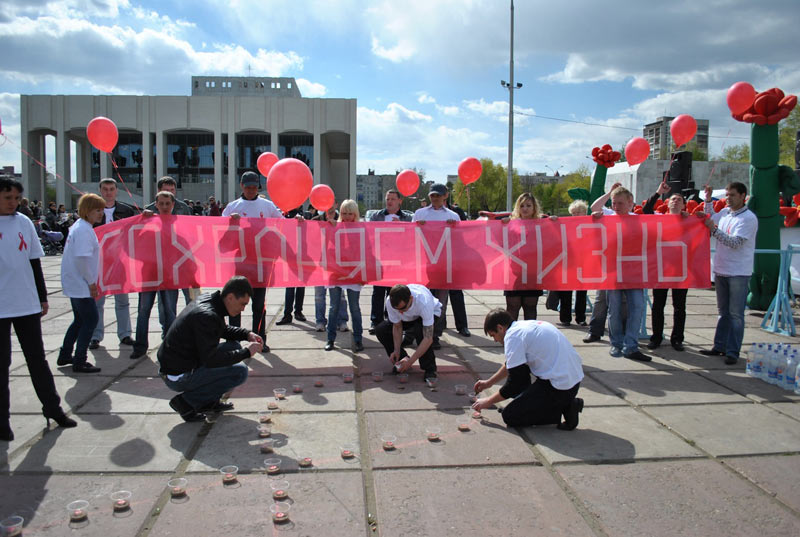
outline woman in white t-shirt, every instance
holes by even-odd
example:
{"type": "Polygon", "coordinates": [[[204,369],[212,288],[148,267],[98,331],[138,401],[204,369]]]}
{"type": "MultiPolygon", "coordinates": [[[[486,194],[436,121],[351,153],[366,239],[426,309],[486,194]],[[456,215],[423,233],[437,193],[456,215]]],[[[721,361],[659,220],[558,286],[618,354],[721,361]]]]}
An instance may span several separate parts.
{"type": "MultiPolygon", "coordinates": [[[[360,352],[364,350],[362,339],[362,320],[359,302],[360,293],[362,286],[357,284],[347,284],[330,288],[330,307],[327,326],[327,342],[325,346],[326,351],[333,350],[337,332],[337,327],[342,294],[346,289],[352,324],[353,342],[355,352],[360,352]]],[[[343,201],[340,207],[338,222],[358,222],[360,218],[358,205],[352,198],[343,201]]]]}
{"type": "Polygon", "coordinates": [[[102,222],[104,214],[105,201],[97,194],[83,194],[78,203],[78,213],[80,218],[70,228],[62,260],[61,280],[64,294],[69,297],[72,306],[74,318],[65,335],[57,362],[59,366],[72,364],[72,372],[85,373],[95,373],[101,370],[87,362],[87,352],[92,333],[98,322],[98,314],[95,300],[98,295],[97,286],[99,267],[99,243],[92,225],[102,222]]]}
{"type": "Polygon", "coordinates": [[[15,179],[0,177],[0,294],[4,298],[0,303],[0,441],[11,442],[14,438],[10,423],[10,401],[9,370],[12,356],[11,341],[11,327],[13,326],[25,359],[36,394],[42,404],[42,412],[47,420],[53,419],[62,427],[75,427],[77,423],[66,416],[60,405],[60,399],[45,354],[41,330],[41,317],[48,312],[47,291],[40,261],[44,254],[33,223],[23,214],[17,212],[23,188],[15,179]]]}

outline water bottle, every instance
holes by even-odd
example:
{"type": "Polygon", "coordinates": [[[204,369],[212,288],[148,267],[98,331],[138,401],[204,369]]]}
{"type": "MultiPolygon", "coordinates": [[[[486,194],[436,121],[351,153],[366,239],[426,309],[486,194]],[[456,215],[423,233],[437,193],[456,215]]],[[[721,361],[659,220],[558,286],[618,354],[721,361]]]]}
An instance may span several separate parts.
{"type": "Polygon", "coordinates": [[[753,371],[753,366],[757,359],[758,347],[754,342],[750,347],[746,355],[746,374],[751,377],[755,375],[753,371]]]}
{"type": "Polygon", "coordinates": [[[777,353],[777,349],[773,348],[772,345],[768,345],[767,373],[766,381],[770,384],[776,384],[777,380],[777,371],[778,367],[779,357],[777,353]]]}
{"type": "Polygon", "coordinates": [[[786,390],[791,391],[795,390],[796,379],[795,375],[798,364],[798,358],[796,353],[794,350],[788,357],[786,363],[785,363],[783,383],[781,387],[786,390]]]}
{"type": "Polygon", "coordinates": [[[784,376],[785,371],[786,363],[789,358],[788,350],[783,349],[782,353],[776,353],[777,357],[775,383],[778,387],[784,388],[784,376]]]}
{"type": "Polygon", "coordinates": [[[795,370],[795,380],[794,393],[800,395],[800,363],[798,363],[798,365],[796,369],[795,370]]]}
{"type": "Polygon", "coordinates": [[[764,380],[765,376],[766,367],[765,366],[765,349],[763,343],[759,343],[756,348],[754,361],[752,365],[752,371],[753,377],[764,380]]]}

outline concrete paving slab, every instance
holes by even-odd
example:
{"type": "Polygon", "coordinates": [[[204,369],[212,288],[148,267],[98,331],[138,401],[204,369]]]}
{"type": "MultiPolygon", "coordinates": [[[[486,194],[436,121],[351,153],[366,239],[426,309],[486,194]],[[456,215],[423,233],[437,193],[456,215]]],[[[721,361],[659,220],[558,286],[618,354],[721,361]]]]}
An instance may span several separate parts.
{"type": "Polygon", "coordinates": [[[218,475],[211,476],[195,475],[189,476],[189,500],[184,503],[167,503],[154,523],[150,536],[200,535],[225,534],[245,537],[269,535],[305,536],[317,535],[350,536],[366,534],[366,518],[360,474],[350,472],[318,472],[285,476],[290,483],[291,523],[284,525],[273,525],[268,507],[273,503],[268,477],[262,474],[240,476],[240,486],[223,488],[218,475]],[[208,516],[198,516],[198,510],[203,512],[208,516]]]}
{"type": "MultiPolygon", "coordinates": [[[[0,441],[0,469],[5,471],[10,458],[17,458],[24,456],[24,452],[17,451],[31,440],[42,435],[45,431],[45,426],[46,422],[42,416],[36,416],[21,414],[12,414],[10,418],[10,425],[15,438],[12,442],[0,441]]],[[[40,438],[35,445],[43,442],[40,438]]],[[[56,434],[54,431],[48,434],[56,434]]]]}
{"type": "Polygon", "coordinates": [[[585,406],[578,428],[571,432],[558,430],[555,426],[528,427],[521,430],[524,437],[539,448],[546,459],[552,463],[558,463],[580,461],[592,463],[603,463],[626,462],[643,459],[684,457],[689,458],[703,456],[700,452],[661,426],[653,420],[631,408],[621,407],[593,408],[585,406]]]}
{"type": "Polygon", "coordinates": [[[800,530],[800,519],[774,503],[768,496],[712,460],[648,462],[615,466],[613,472],[602,466],[588,465],[565,465],[556,468],[570,487],[597,518],[607,535],[640,535],[657,536],[696,535],[775,536],[796,535],[800,530]]]}
{"type": "Polygon", "coordinates": [[[272,438],[275,444],[274,455],[261,453],[259,447],[261,443],[257,433],[257,418],[255,414],[245,414],[227,413],[219,417],[193,458],[187,472],[201,472],[215,470],[225,465],[232,464],[238,465],[241,471],[263,471],[265,459],[273,456],[282,460],[282,470],[289,473],[298,471],[297,460],[310,456],[316,469],[360,469],[360,459],[344,460],[340,455],[340,447],[345,444],[358,444],[358,431],[355,413],[326,413],[304,414],[283,412],[272,414],[272,438]]]}
{"type": "Polygon", "coordinates": [[[472,370],[482,374],[486,374],[490,375],[497,371],[505,361],[503,349],[495,343],[495,348],[485,347],[459,347],[455,352],[457,357],[463,359],[463,363],[472,370]]]}
{"type": "Polygon", "coordinates": [[[394,375],[384,375],[382,382],[375,382],[370,376],[361,376],[361,389],[362,405],[365,411],[414,410],[425,410],[433,408],[440,410],[451,410],[464,408],[470,405],[467,395],[457,395],[455,391],[455,384],[466,384],[466,393],[471,392],[476,379],[469,373],[440,373],[436,391],[427,387],[422,378],[420,373],[410,375],[408,384],[401,384],[394,375]]]}
{"type": "Polygon", "coordinates": [[[340,375],[346,371],[353,371],[354,363],[352,354],[334,351],[325,353],[322,349],[272,349],[269,354],[258,354],[249,360],[245,362],[249,367],[251,376],[296,375],[340,375]]]}
{"type": "Polygon", "coordinates": [[[314,382],[317,377],[304,376],[272,377],[260,377],[250,377],[246,383],[236,388],[229,401],[234,403],[237,412],[256,412],[267,409],[268,401],[274,401],[278,403],[283,411],[292,412],[304,412],[355,411],[354,383],[345,383],[340,376],[328,376],[322,379],[324,383],[324,387],[314,387],[314,382]],[[273,392],[275,388],[286,388],[285,400],[279,401],[275,400],[273,392]],[[303,392],[298,394],[292,392],[294,383],[302,384],[303,392]]]}
{"type": "Polygon", "coordinates": [[[800,421],[800,406],[797,402],[787,403],[779,403],[771,403],[765,406],[767,406],[787,415],[799,421],[800,421]]]}
{"type": "Polygon", "coordinates": [[[466,410],[447,412],[420,411],[372,412],[367,414],[368,439],[373,468],[485,465],[499,465],[525,463],[533,464],[537,461],[526,444],[513,429],[506,428],[498,412],[491,410],[483,410],[483,420],[473,420],[470,432],[460,432],[457,428],[456,417],[467,414],[466,410]],[[396,436],[397,450],[387,452],[382,449],[381,437],[386,432],[396,436]],[[426,429],[429,425],[441,427],[440,442],[427,441],[426,429]]]}
{"type": "Polygon", "coordinates": [[[586,405],[591,407],[614,406],[628,406],[629,404],[612,390],[608,389],[586,373],[581,383],[580,390],[580,397],[584,399],[586,405]]]}
{"type": "MultiPolygon", "coordinates": [[[[610,345],[595,344],[585,347],[575,347],[581,358],[585,369],[590,368],[603,371],[634,371],[675,370],[679,368],[669,361],[649,352],[645,349],[639,349],[644,353],[652,357],[652,362],[642,362],[628,359],[621,357],[616,358],[609,355],[610,345]]],[[[643,348],[644,343],[640,342],[643,348]]]]}
{"type": "Polygon", "coordinates": [[[114,414],[147,413],[157,413],[174,414],[173,410],[169,407],[168,402],[177,393],[168,389],[160,377],[129,377],[115,381],[102,393],[91,399],[78,412],[82,414],[95,413],[109,413],[113,410],[114,414]]]}
{"type": "Polygon", "coordinates": [[[594,377],[610,388],[622,394],[624,398],[634,404],[641,405],[672,404],[694,404],[728,402],[747,402],[745,398],[724,387],[689,371],[670,370],[668,371],[655,371],[601,372],[593,373],[594,377]]]}
{"type": "Polygon", "coordinates": [[[522,466],[511,468],[442,468],[431,471],[405,470],[379,470],[374,473],[378,506],[377,521],[381,537],[417,535],[455,536],[518,535],[552,535],[589,536],[594,535],[563,492],[544,468],[522,466]],[[472,492],[480,487],[481,499],[477,499],[472,492]],[[525,494],[509,494],[508,490],[524,490],[525,494]]]}
{"type": "Polygon", "coordinates": [[[747,376],[744,370],[744,366],[740,367],[735,370],[730,370],[698,371],[699,374],[730,389],[735,392],[755,401],[762,402],[775,402],[800,401],[800,395],[789,392],[760,380],[747,376]]]}
{"type": "MultiPolygon", "coordinates": [[[[77,415],[73,416],[79,424],[76,429],[57,429],[45,435],[43,447],[38,444],[27,453],[38,451],[38,464],[51,467],[55,472],[170,472],[179,464],[181,453],[193,443],[201,425],[184,423],[175,413],[155,420],[146,415],[77,415]],[[55,438],[50,447],[46,446],[55,438]]],[[[24,468],[26,461],[16,458],[11,461],[11,467],[15,470],[24,468]]]]}
{"type": "Polygon", "coordinates": [[[772,494],[780,501],[800,512],[800,498],[797,493],[797,477],[800,473],[800,455],[782,455],[780,456],[740,457],[723,459],[725,463],[755,483],[764,488],[772,494]]]}
{"type": "Polygon", "coordinates": [[[14,475],[4,477],[4,485],[0,491],[0,503],[3,507],[3,513],[15,513],[26,518],[24,535],[49,536],[61,536],[74,534],[97,535],[135,535],[152,508],[165,485],[165,480],[155,477],[133,476],[68,476],[43,473],[30,475],[14,475]],[[83,499],[89,502],[87,522],[78,525],[70,523],[66,506],[76,499],[83,499]],[[132,491],[129,511],[114,513],[109,495],[118,490],[132,491]]]}
{"type": "Polygon", "coordinates": [[[679,433],[695,442],[697,446],[716,456],[768,454],[800,451],[800,431],[795,420],[762,405],[746,403],[694,406],[648,407],[649,412],[679,433]]]}
{"type": "MultiPolygon", "coordinates": [[[[54,376],[57,391],[62,399],[62,408],[67,411],[84,403],[104,388],[109,381],[109,377],[73,378],[62,376],[54,376]]],[[[19,413],[42,414],[42,405],[37,396],[29,377],[12,377],[9,384],[11,396],[11,414],[19,413]]]]}

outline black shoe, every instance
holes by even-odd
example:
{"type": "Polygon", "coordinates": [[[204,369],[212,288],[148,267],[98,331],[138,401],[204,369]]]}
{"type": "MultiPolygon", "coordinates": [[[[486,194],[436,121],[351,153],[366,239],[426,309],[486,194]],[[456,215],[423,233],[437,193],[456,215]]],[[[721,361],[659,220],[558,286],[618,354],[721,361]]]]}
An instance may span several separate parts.
{"type": "Polygon", "coordinates": [[[434,350],[439,350],[441,349],[441,345],[438,339],[435,339],[431,345],[431,348],[434,350]]]}
{"type": "Polygon", "coordinates": [[[72,428],[77,426],[77,422],[71,418],[67,417],[63,410],[59,409],[56,414],[49,415],[45,414],[44,416],[47,422],[47,425],[49,428],[51,419],[57,423],[59,427],[66,428],[72,428]]]}
{"type": "Polygon", "coordinates": [[[88,347],[90,350],[94,350],[98,349],[100,345],[100,341],[95,339],[92,339],[89,344],[88,347]]]}
{"type": "Polygon", "coordinates": [[[708,356],[725,356],[725,353],[721,351],[711,348],[713,349],[703,349],[699,351],[701,355],[708,356]]]}
{"type": "Polygon", "coordinates": [[[305,322],[307,319],[305,315],[301,313],[295,313],[295,319],[296,319],[301,322],[305,322]]]}
{"type": "Polygon", "coordinates": [[[229,411],[234,409],[234,403],[224,402],[217,400],[218,401],[213,401],[201,407],[198,412],[202,413],[209,412],[220,412],[229,411]]]}
{"type": "Polygon", "coordinates": [[[563,327],[567,327],[571,326],[571,322],[561,322],[561,321],[557,323],[558,325],[563,327]]]}
{"type": "Polygon", "coordinates": [[[733,365],[737,364],[738,360],[738,358],[733,356],[727,355],[725,358],[724,363],[727,365],[733,365]]]}
{"type": "Polygon", "coordinates": [[[591,343],[599,341],[603,338],[602,337],[594,334],[590,334],[585,337],[582,341],[585,343],[591,343]]]}
{"type": "Polygon", "coordinates": [[[568,409],[564,414],[564,422],[557,425],[557,428],[561,430],[566,430],[570,431],[575,429],[579,422],[579,413],[581,413],[584,407],[584,400],[576,397],[571,403],[568,409]]]}
{"type": "Polygon", "coordinates": [[[82,373],[96,373],[101,371],[101,368],[92,365],[86,362],[80,364],[73,364],[72,369],[73,372],[82,373]]]}
{"type": "Polygon", "coordinates": [[[126,345],[130,346],[134,346],[135,342],[130,336],[126,336],[120,340],[120,343],[126,345]]]}
{"type": "Polygon", "coordinates": [[[268,345],[264,344],[263,345],[261,353],[262,354],[266,354],[270,353],[270,348],[268,345]]]}
{"type": "Polygon", "coordinates": [[[14,440],[14,435],[12,429],[11,431],[10,422],[6,421],[5,425],[0,425],[0,441],[5,441],[9,442],[14,440]]]}
{"type": "Polygon", "coordinates": [[[651,357],[644,354],[637,350],[624,356],[625,358],[637,361],[645,362],[649,362],[653,359],[651,357]]]}
{"type": "Polygon", "coordinates": [[[354,351],[356,352],[360,352],[364,351],[364,347],[362,342],[356,342],[354,346],[354,351]]]}
{"type": "Polygon", "coordinates": [[[461,335],[465,337],[470,337],[471,335],[471,333],[468,328],[464,327],[464,328],[458,330],[458,333],[461,335]]]}
{"type": "Polygon", "coordinates": [[[577,323],[577,324],[583,327],[589,326],[588,325],[586,321],[581,321],[577,323]]]}
{"type": "Polygon", "coordinates": [[[70,365],[74,362],[71,356],[67,356],[65,357],[59,356],[57,360],[57,365],[59,366],[63,366],[70,365]]]}
{"type": "Polygon", "coordinates": [[[293,319],[292,320],[292,316],[285,316],[276,322],[276,325],[284,325],[291,324],[293,319]]]}
{"type": "Polygon", "coordinates": [[[325,351],[332,351],[334,348],[334,341],[327,341],[327,342],[324,348],[325,351]]]}
{"type": "Polygon", "coordinates": [[[653,350],[657,348],[661,345],[661,341],[658,341],[652,340],[647,344],[647,348],[651,350],[653,350]]]}
{"type": "Polygon", "coordinates": [[[681,352],[682,352],[686,349],[685,348],[682,342],[672,342],[671,344],[674,350],[681,352]]]}
{"type": "Polygon", "coordinates": [[[205,420],[205,414],[198,412],[183,398],[182,393],[170,399],[169,403],[170,407],[178,413],[185,422],[196,422],[205,420]]]}
{"type": "Polygon", "coordinates": [[[423,375],[423,378],[426,382],[430,379],[437,379],[438,377],[437,373],[436,371],[426,370],[423,375]]]}
{"type": "Polygon", "coordinates": [[[376,330],[376,327],[373,323],[369,328],[368,333],[372,335],[374,335],[376,330]]]}
{"type": "Polygon", "coordinates": [[[134,352],[130,355],[130,359],[138,359],[146,355],[146,351],[140,351],[134,350],[134,352]]]}

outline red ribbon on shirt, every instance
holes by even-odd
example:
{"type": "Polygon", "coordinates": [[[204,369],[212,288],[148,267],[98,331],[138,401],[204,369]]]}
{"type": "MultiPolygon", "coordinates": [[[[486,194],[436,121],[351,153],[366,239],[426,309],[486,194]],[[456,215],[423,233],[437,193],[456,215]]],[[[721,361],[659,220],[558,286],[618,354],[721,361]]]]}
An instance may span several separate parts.
{"type": "Polygon", "coordinates": [[[18,235],[20,239],[19,250],[20,251],[24,250],[23,249],[23,248],[27,249],[29,247],[28,246],[21,232],[19,232],[18,235]]]}

